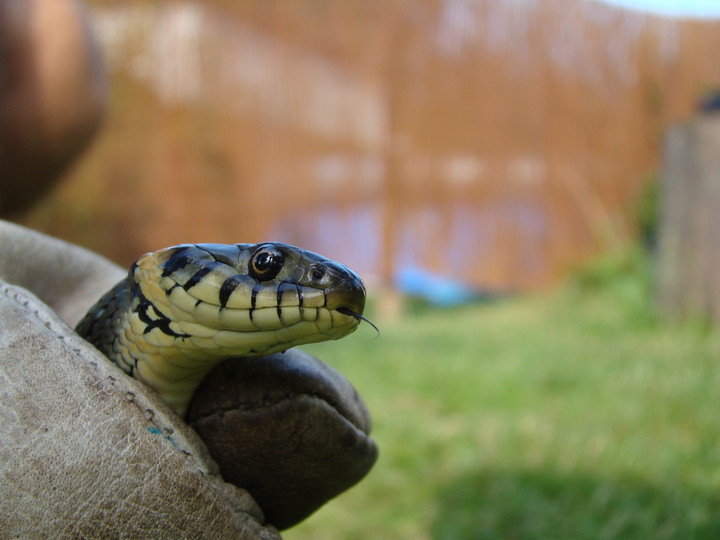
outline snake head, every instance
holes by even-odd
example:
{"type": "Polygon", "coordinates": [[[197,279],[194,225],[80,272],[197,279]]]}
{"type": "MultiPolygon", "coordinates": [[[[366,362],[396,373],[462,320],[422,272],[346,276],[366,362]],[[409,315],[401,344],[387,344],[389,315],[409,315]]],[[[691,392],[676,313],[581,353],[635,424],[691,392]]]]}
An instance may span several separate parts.
{"type": "Polygon", "coordinates": [[[190,244],[171,247],[143,255],[132,266],[129,275],[98,301],[78,325],[77,331],[125,370],[157,391],[180,415],[184,414],[194,390],[207,372],[223,359],[242,356],[265,355],[286,350],[297,345],[340,338],[354,331],[360,323],[365,304],[365,288],[359,276],[344,265],[308,251],[282,243],[256,244],[190,244]]]}
{"type": "Polygon", "coordinates": [[[315,253],[286,244],[268,242],[259,244],[193,244],[176,246],[145,255],[138,260],[131,271],[133,281],[137,284],[136,309],[140,322],[144,322],[143,335],[154,332],[159,340],[167,341],[165,336],[172,337],[173,345],[181,348],[194,347],[211,356],[270,354],[301,344],[343,337],[357,328],[365,305],[365,288],[360,277],[346,266],[315,253]]]}

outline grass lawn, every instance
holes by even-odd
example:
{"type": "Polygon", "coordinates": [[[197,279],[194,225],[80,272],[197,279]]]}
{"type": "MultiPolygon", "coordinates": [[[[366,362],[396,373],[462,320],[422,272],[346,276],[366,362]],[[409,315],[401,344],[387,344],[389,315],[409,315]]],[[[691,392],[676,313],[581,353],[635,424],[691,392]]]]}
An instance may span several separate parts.
{"type": "Polygon", "coordinates": [[[720,333],[709,332],[702,324],[680,325],[657,321],[650,306],[646,273],[638,259],[622,260],[597,267],[556,294],[446,310],[418,309],[400,322],[383,325],[380,338],[367,325],[345,340],[307,347],[347,376],[364,396],[375,421],[373,435],[380,447],[380,459],[367,478],[301,524],[283,534],[286,539],[603,539],[720,538],[720,333]]]}

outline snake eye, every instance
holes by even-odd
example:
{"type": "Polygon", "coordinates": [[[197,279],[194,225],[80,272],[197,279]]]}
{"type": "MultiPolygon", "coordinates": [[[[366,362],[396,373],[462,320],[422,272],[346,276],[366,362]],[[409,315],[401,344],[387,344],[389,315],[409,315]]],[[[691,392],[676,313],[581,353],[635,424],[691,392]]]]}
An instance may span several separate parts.
{"type": "Polygon", "coordinates": [[[276,248],[262,248],[254,253],[251,258],[249,264],[249,272],[252,277],[259,281],[267,281],[275,278],[283,267],[284,259],[283,255],[276,248]]]}

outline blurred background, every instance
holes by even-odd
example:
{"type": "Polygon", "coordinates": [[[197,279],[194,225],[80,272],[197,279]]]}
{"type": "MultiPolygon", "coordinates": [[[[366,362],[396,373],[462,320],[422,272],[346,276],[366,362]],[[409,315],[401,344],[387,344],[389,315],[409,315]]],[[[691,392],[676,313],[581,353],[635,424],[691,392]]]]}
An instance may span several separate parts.
{"type": "Polygon", "coordinates": [[[179,242],[252,242],[271,239],[298,244],[346,262],[364,275],[393,280],[406,270],[419,269],[488,291],[526,291],[551,286],[589,257],[627,241],[637,231],[636,211],[639,195],[657,174],[661,137],[668,122],[687,117],[704,91],[720,82],[716,55],[720,47],[720,23],[655,16],[585,0],[527,1],[440,0],[371,2],[291,1],[256,2],[210,1],[117,2],[89,1],[93,27],[102,45],[111,88],[108,114],[98,140],[53,193],[21,219],[28,225],[80,243],[126,265],[143,252],[179,242]]]}
{"type": "Polygon", "coordinates": [[[126,265],[144,252],[183,242],[286,241],[346,262],[370,283],[370,314],[383,328],[379,338],[366,326],[344,341],[308,347],[347,376],[368,400],[382,457],[365,481],[286,534],[286,538],[720,538],[720,336],[712,322],[720,319],[719,255],[713,241],[720,232],[720,161],[695,167],[693,158],[720,156],[716,90],[720,85],[720,21],[699,8],[713,2],[676,2],[693,12],[649,12],[592,0],[415,0],[131,1],[91,0],[87,7],[109,77],[108,107],[103,126],[88,150],[41,201],[11,216],[17,222],[85,246],[126,265]],[[381,307],[403,292],[401,308],[381,307]],[[677,299],[692,291],[692,307],[677,299]],[[701,168],[705,182],[691,182],[701,168]]]}

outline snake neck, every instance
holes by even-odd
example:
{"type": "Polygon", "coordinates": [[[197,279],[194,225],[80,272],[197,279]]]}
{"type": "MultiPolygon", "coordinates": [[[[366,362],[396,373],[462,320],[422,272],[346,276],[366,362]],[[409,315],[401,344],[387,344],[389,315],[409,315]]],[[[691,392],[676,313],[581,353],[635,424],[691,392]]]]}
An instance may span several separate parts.
{"type": "MultiPolygon", "coordinates": [[[[119,350],[116,341],[117,332],[122,325],[122,319],[129,308],[130,302],[131,280],[127,277],[119,282],[96,302],[78,324],[75,329],[78,334],[92,344],[109,358],[114,360],[119,350]]],[[[128,369],[122,368],[128,373],[128,369]]]]}
{"type": "Polygon", "coordinates": [[[163,311],[147,298],[131,277],[127,277],[105,294],[89,311],[76,327],[76,332],[92,344],[126,373],[146,384],[161,395],[180,415],[184,416],[194,391],[207,373],[224,358],[217,348],[205,350],[193,348],[192,352],[175,346],[177,341],[189,339],[190,335],[177,331],[163,311]]]}

